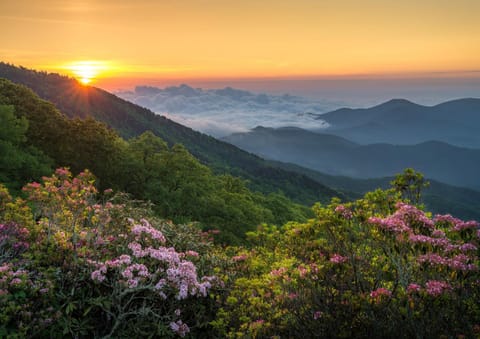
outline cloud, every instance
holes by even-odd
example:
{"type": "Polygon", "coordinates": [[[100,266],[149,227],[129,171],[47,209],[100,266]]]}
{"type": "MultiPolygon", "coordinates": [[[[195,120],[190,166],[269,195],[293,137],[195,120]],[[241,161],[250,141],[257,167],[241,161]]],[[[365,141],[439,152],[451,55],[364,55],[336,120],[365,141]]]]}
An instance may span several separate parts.
{"type": "Polygon", "coordinates": [[[144,86],[137,86],[134,91],[114,93],[119,96],[192,128],[216,137],[222,137],[237,132],[244,132],[257,126],[272,127],[280,127],[291,126],[315,130],[328,126],[324,121],[315,119],[317,114],[337,108],[336,104],[325,101],[316,101],[297,96],[287,95],[273,95],[253,92],[227,87],[220,89],[210,89],[194,88],[187,85],[182,85],[163,88],[144,86]]]}

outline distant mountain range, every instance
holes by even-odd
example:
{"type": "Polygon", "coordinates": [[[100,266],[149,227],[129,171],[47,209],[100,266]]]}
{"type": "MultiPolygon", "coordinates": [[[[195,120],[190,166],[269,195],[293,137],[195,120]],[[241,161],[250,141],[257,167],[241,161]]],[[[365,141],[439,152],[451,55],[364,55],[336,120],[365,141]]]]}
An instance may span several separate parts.
{"type": "Polygon", "coordinates": [[[326,130],[322,128],[321,132],[334,134],[362,144],[380,143],[401,144],[415,144],[431,140],[442,141],[457,146],[473,148],[480,148],[480,99],[466,98],[447,102],[433,106],[422,106],[403,99],[395,99],[370,108],[360,109],[343,108],[324,114],[318,114],[317,118],[325,121],[330,125],[326,130]]]}
{"type": "Polygon", "coordinates": [[[334,175],[340,175],[358,178],[374,178],[388,176],[401,172],[404,168],[411,167],[423,173],[426,177],[454,185],[480,189],[480,150],[463,148],[436,141],[429,141],[414,145],[399,145],[381,144],[361,145],[335,135],[314,133],[297,128],[281,128],[277,129],[258,127],[249,132],[234,134],[223,139],[245,150],[259,155],[268,159],[292,163],[326,173],[334,175]]]}

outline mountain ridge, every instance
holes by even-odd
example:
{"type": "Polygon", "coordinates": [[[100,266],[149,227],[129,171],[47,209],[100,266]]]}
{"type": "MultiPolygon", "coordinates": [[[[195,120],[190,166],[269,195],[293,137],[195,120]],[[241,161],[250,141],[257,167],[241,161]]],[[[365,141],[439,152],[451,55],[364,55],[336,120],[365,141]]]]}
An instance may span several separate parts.
{"type": "Polygon", "coordinates": [[[382,142],[393,144],[415,144],[423,141],[434,140],[443,141],[458,146],[472,148],[480,148],[480,136],[478,132],[480,125],[480,98],[460,98],[430,106],[423,106],[404,99],[394,99],[372,107],[355,109],[351,108],[343,108],[322,114],[316,114],[317,119],[328,122],[328,127],[317,132],[334,134],[362,144],[368,144],[382,142]]]}
{"type": "Polygon", "coordinates": [[[377,143],[366,145],[351,143],[346,139],[334,135],[316,133],[300,129],[288,130],[265,128],[260,130],[256,129],[246,133],[238,133],[222,139],[236,145],[250,152],[254,152],[268,159],[292,163],[331,175],[342,175],[362,179],[389,176],[402,171],[404,168],[411,167],[423,173],[426,177],[453,185],[480,189],[480,183],[477,175],[480,171],[480,150],[464,148],[446,143],[443,141],[429,140],[413,145],[393,145],[386,143],[377,143]]]}

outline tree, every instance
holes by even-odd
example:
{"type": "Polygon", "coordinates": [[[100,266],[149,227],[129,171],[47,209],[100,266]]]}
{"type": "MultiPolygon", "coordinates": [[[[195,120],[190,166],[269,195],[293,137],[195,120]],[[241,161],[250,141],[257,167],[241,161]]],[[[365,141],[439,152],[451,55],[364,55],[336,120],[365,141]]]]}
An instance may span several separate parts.
{"type": "Polygon", "coordinates": [[[394,180],[391,183],[393,189],[401,194],[403,199],[406,199],[412,203],[417,204],[421,201],[421,197],[422,189],[429,186],[429,182],[425,180],[423,174],[420,173],[411,168],[406,168],[402,174],[398,174],[394,180]]]}
{"type": "Polygon", "coordinates": [[[37,149],[31,146],[25,145],[26,137],[25,135],[28,128],[28,121],[25,117],[17,118],[15,115],[13,106],[0,105],[0,182],[4,184],[11,189],[18,191],[25,182],[37,179],[51,171],[51,161],[37,149]]]}

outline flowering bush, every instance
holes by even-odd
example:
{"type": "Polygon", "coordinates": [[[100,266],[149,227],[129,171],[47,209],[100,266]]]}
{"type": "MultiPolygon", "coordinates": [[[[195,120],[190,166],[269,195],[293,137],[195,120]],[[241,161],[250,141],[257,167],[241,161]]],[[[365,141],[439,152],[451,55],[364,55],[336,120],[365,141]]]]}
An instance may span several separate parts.
{"type": "Polygon", "coordinates": [[[42,183],[31,183],[24,188],[30,208],[21,200],[15,202],[3,190],[0,226],[0,297],[4,307],[0,313],[0,335],[8,334],[29,336],[33,334],[46,336],[61,333],[73,336],[133,336],[154,335],[164,337],[193,334],[206,330],[213,313],[214,301],[207,297],[210,291],[222,283],[214,275],[213,261],[223,260],[213,254],[213,246],[205,234],[193,225],[175,225],[167,221],[157,220],[146,205],[128,200],[124,195],[112,195],[111,191],[104,192],[102,202],[94,185],[94,176],[87,171],[75,177],[66,169],[57,169],[54,175],[43,178],[42,183]],[[29,220],[28,227],[19,226],[17,220],[29,220]]]}
{"type": "Polygon", "coordinates": [[[472,221],[463,221],[448,215],[432,215],[402,199],[402,195],[393,191],[375,191],[354,202],[342,204],[336,199],[327,206],[316,205],[313,209],[316,217],[305,223],[290,222],[282,227],[263,225],[248,234],[250,247],[217,247],[210,241],[213,231],[203,232],[193,224],[179,225],[156,218],[148,204],[131,200],[124,195],[107,191],[99,194],[94,186],[94,177],[87,171],[75,177],[66,169],[60,169],[52,176],[26,186],[27,200],[12,199],[4,188],[0,188],[0,336],[39,337],[71,336],[76,337],[273,337],[479,337],[480,331],[479,223],[472,221]]]}
{"type": "Polygon", "coordinates": [[[192,307],[193,302],[185,300],[192,297],[199,298],[206,297],[211,288],[217,283],[216,277],[212,276],[199,277],[194,262],[199,260],[200,255],[195,251],[178,252],[172,247],[166,247],[167,240],[161,231],[153,226],[143,218],[139,224],[131,220],[131,229],[121,241],[116,241],[117,247],[124,250],[121,254],[110,259],[101,261],[87,260],[92,268],[91,279],[103,291],[102,295],[109,294],[109,298],[117,302],[113,305],[109,305],[105,310],[114,317],[109,335],[113,335],[118,331],[123,334],[128,330],[128,326],[138,329],[143,325],[145,332],[145,323],[138,324],[139,320],[147,316],[153,319],[164,319],[164,321],[151,324],[150,329],[154,333],[165,335],[166,329],[170,329],[182,337],[190,331],[189,326],[185,319],[181,320],[181,314],[185,313],[187,317],[193,317],[188,309],[192,307]]]}
{"type": "Polygon", "coordinates": [[[244,261],[237,262],[243,274],[234,278],[232,287],[214,324],[226,337],[250,336],[275,337],[422,337],[461,336],[474,337],[479,335],[480,308],[477,302],[480,298],[479,251],[479,224],[474,221],[464,221],[448,216],[438,215],[433,217],[415,206],[399,200],[399,196],[393,191],[376,191],[355,202],[341,205],[335,200],[327,207],[315,206],[316,219],[304,224],[290,223],[281,230],[274,227],[262,227],[255,233],[250,234],[250,238],[256,245],[244,261]]]}

